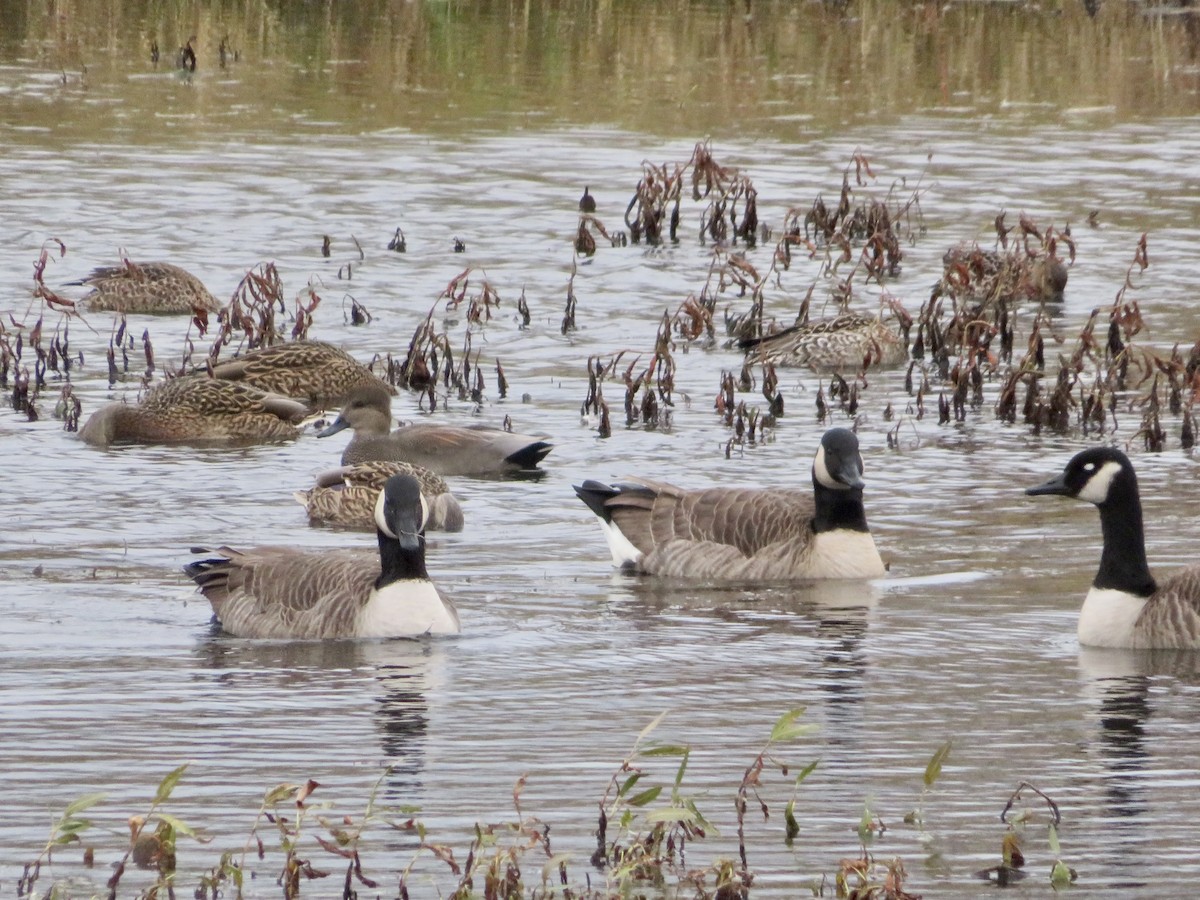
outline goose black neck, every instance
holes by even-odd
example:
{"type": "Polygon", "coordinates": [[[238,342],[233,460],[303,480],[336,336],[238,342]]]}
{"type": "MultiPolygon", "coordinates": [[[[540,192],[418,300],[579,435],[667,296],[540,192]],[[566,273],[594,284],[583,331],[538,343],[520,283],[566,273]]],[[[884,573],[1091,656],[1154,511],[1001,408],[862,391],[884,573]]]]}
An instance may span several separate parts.
{"type": "Polygon", "coordinates": [[[834,489],[826,487],[814,478],[815,510],[812,523],[813,532],[819,533],[842,529],[863,532],[869,532],[863,505],[861,488],[834,489]]]}
{"type": "Polygon", "coordinates": [[[400,580],[427,579],[424,550],[425,540],[423,533],[419,538],[419,547],[411,550],[403,548],[397,540],[377,530],[381,567],[381,573],[375,584],[377,589],[400,580]]]}
{"type": "Polygon", "coordinates": [[[1114,478],[1104,503],[1098,505],[1103,533],[1103,547],[1099,569],[1093,584],[1096,588],[1121,590],[1145,597],[1155,593],[1156,584],[1149,570],[1145,548],[1143,517],[1135,474],[1126,468],[1114,478]]]}

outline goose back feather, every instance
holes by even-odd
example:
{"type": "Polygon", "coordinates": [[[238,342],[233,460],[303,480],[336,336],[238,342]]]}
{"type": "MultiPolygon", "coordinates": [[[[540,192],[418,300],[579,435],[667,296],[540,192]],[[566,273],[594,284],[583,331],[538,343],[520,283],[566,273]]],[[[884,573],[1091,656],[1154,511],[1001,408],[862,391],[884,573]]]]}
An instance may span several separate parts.
{"type": "Polygon", "coordinates": [[[459,633],[461,626],[454,604],[430,581],[425,567],[424,510],[419,485],[412,476],[398,475],[390,478],[376,500],[378,554],[356,550],[316,553],[272,546],[240,551],[222,546],[215,556],[188,564],[184,569],[211,604],[215,616],[227,633],[250,638],[325,639],[416,636],[459,633]]]}
{"type": "Polygon", "coordinates": [[[576,488],[577,495],[599,517],[616,565],[642,573],[713,580],[793,580],[835,578],[871,578],[883,575],[885,568],[867,526],[862,504],[861,460],[856,437],[846,429],[833,429],[824,436],[814,464],[813,491],[717,487],[692,490],[646,479],[634,479],[612,486],[591,480],[576,488]]]}

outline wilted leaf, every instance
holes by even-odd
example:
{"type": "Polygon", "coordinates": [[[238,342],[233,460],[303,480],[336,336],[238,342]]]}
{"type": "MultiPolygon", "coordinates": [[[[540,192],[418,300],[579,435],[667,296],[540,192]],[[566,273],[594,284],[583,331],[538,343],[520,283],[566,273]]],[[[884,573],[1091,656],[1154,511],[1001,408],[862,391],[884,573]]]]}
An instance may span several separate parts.
{"type": "Polygon", "coordinates": [[[785,842],[790,844],[799,833],[800,829],[798,822],[794,814],[794,799],[790,799],[786,805],[784,813],[785,829],[785,842]]]}
{"type": "Polygon", "coordinates": [[[941,772],[943,764],[948,757],[952,744],[952,739],[948,739],[943,745],[936,750],[930,759],[925,770],[924,777],[924,783],[926,787],[930,787],[935,783],[941,772]]]}

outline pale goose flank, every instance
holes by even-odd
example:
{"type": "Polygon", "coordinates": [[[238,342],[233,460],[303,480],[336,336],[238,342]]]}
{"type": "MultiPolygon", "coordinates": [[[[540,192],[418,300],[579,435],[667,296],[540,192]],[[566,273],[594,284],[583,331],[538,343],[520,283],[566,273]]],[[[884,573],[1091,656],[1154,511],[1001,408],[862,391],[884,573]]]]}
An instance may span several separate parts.
{"type": "Polygon", "coordinates": [[[1026,489],[1026,495],[1054,494],[1095,503],[1100,513],[1103,541],[1099,570],[1084,601],[1077,624],[1080,644],[1101,647],[1147,649],[1200,649],[1200,566],[1193,566],[1158,582],[1151,576],[1146,556],[1142,510],[1135,472],[1126,454],[1108,447],[1084,450],[1073,457],[1060,475],[1039,486],[1026,489]]]}
{"type": "Polygon", "coordinates": [[[740,341],[739,346],[746,351],[747,361],[753,364],[768,363],[783,367],[805,367],[820,371],[896,366],[908,360],[908,355],[904,340],[896,329],[890,327],[877,316],[848,312],[833,319],[793,326],[772,334],[740,341]]]}
{"type": "Polygon", "coordinates": [[[417,480],[409,475],[392,476],[377,496],[375,512],[379,554],[354,550],[314,553],[285,548],[259,548],[243,551],[220,548],[218,556],[194,562],[184,568],[211,604],[224,632],[247,638],[310,639],[385,638],[460,633],[460,621],[453,603],[432,584],[426,571],[424,534],[425,505],[417,480]]]}
{"type": "Polygon", "coordinates": [[[745,580],[867,579],[882,576],[886,570],[868,528],[862,501],[863,469],[857,437],[848,429],[834,428],[823,435],[812,465],[813,491],[739,488],[684,489],[640,478],[612,486],[589,480],[574,490],[599,519],[616,565],[627,570],[656,575],[714,580],[745,580]]]}
{"type": "Polygon", "coordinates": [[[75,284],[88,285],[92,290],[81,300],[88,311],[110,311],[135,314],[192,314],[195,309],[202,309],[210,313],[217,313],[223,306],[195,276],[176,265],[158,262],[136,264],[125,259],[122,265],[98,268],[75,284]]]}
{"type": "Polygon", "coordinates": [[[215,365],[211,372],[215,378],[246,383],[261,390],[307,401],[316,409],[341,405],[355,388],[365,385],[377,386],[392,395],[396,392],[365,366],[344,350],[328,343],[313,341],[294,341],[256,349],[215,365]]]}
{"type": "Polygon", "coordinates": [[[293,496],[306,510],[311,524],[327,524],[363,530],[374,529],[374,508],[378,494],[388,479],[396,474],[407,474],[417,479],[428,508],[426,530],[460,532],[465,524],[461,506],[444,479],[427,469],[401,462],[376,461],[341,467],[318,474],[316,486],[307,490],[295,492],[293,496]]]}
{"type": "Polygon", "coordinates": [[[296,438],[300,432],[298,424],[308,413],[308,407],[299,401],[263,392],[242,384],[211,379],[204,375],[189,375],[164,381],[150,389],[139,403],[112,402],[95,411],[80,430],[79,437],[88,444],[105,447],[117,443],[140,443],[243,444],[296,438]]]}
{"type": "Polygon", "coordinates": [[[443,424],[423,424],[405,425],[392,432],[391,396],[383,387],[363,385],[351,393],[336,420],[317,436],[327,437],[348,428],[354,429],[354,436],[342,454],[342,465],[378,460],[407,462],[430,470],[444,476],[497,474],[534,469],[552,448],[551,444],[540,438],[484,427],[467,427],[443,424]]]}

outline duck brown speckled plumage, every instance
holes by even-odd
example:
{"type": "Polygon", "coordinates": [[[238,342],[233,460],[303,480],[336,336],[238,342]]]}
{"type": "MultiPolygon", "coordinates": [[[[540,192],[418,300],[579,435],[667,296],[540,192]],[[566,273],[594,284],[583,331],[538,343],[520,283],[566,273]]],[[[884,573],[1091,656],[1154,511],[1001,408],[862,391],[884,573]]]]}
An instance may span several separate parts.
{"type": "Polygon", "coordinates": [[[306,510],[312,524],[329,524],[368,531],[375,527],[375,505],[379,493],[392,475],[406,474],[416,478],[428,506],[426,529],[451,532],[462,531],[464,518],[461,506],[444,479],[427,469],[407,463],[394,461],[374,461],[345,466],[319,474],[314,488],[295,492],[293,496],[306,510]]]}
{"type": "Polygon", "coordinates": [[[907,361],[907,349],[901,335],[876,315],[847,313],[830,319],[793,326],[772,334],[739,342],[739,346],[746,350],[748,363],[757,364],[767,362],[780,367],[806,367],[821,371],[854,370],[866,367],[895,366],[907,361]]]}
{"type": "Polygon", "coordinates": [[[158,262],[134,263],[126,259],[121,266],[99,267],[78,283],[89,286],[91,290],[81,301],[88,311],[109,311],[138,314],[191,314],[196,307],[215,314],[223,305],[209,292],[198,278],[176,265],[158,262]]]}
{"type": "Polygon", "coordinates": [[[103,447],[119,443],[249,443],[289,439],[300,435],[298,424],[309,412],[304,403],[282,396],[266,393],[239,383],[211,379],[204,375],[189,375],[164,381],[151,388],[138,403],[115,402],[107,404],[94,412],[78,433],[85,443],[103,447]]]}
{"type": "Polygon", "coordinates": [[[396,391],[344,350],[328,343],[316,341],[295,341],[254,349],[242,355],[216,364],[211,372],[215,378],[242,382],[264,391],[306,401],[316,408],[340,405],[354,389],[366,385],[375,385],[393,395],[396,391]]]}

